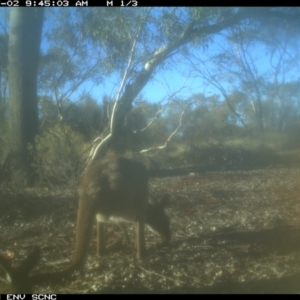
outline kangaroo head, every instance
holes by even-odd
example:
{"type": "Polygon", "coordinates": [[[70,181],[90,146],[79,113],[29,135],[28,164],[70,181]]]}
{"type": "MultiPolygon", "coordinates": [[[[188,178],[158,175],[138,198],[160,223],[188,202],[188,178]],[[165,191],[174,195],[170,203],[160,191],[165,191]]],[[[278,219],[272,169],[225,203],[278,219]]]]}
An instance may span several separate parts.
{"type": "Polygon", "coordinates": [[[163,197],[158,200],[154,197],[150,197],[147,209],[146,216],[146,225],[153,231],[160,235],[163,241],[169,241],[171,238],[170,220],[165,211],[165,208],[168,203],[170,198],[170,194],[164,194],[163,197]]]}

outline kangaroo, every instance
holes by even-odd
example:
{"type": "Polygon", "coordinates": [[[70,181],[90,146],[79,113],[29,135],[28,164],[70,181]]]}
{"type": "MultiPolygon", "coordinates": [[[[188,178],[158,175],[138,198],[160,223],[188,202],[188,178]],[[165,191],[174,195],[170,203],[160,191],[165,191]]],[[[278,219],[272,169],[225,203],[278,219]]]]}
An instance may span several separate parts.
{"type": "Polygon", "coordinates": [[[166,194],[161,202],[157,202],[149,201],[148,184],[148,176],[147,171],[143,164],[121,157],[110,156],[89,166],[86,170],[79,188],[79,204],[76,229],[76,242],[74,255],[71,263],[66,272],[77,269],[81,270],[83,269],[86,256],[93,229],[93,223],[96,217],[98,222],[99,252],[103,249],[103,244],[101,236],[102,228],[102,222],[136,222],[137,258],[140,260],[144,257],[145,251],[144,226],[145,224],[152,230],[161,236],[163,241],[167,241],[171,238],[170,223],[169,219],[164,210],[164,205],[168,197],[166,194]]]}
{"type": "MultiPolygon", "coordinates": [[[[159,201],[155,198],[153,196],[149,197],[149,201],[147,206],[146,215],[145,225],[152,231],[158,235],[160,235],[163,241],[168,241],[170,238],[170,228],[169,230],[170,223],[169,219],[166,215],[164,209],[166,205],[169,201],[170,195],[165,193],[159,201]],[[156,221],[159,220],[159,222],[156,221]]],[[[97,252],[98,256],[102,256],[104,253],[105,247],[104,249],[105,241],[103,227],[104,223],[107,223],[107,219],[103,218],[101,214],[97,214],[96,218],[97,234],[97,252]]],[[[125,237],[126,242],[127,246],[132,245],[124,223],[128,220],[121,220],[124,222],[120,222],[117,218],[112,217],[109,219],[109,223],[116,223],[123,233],[125,237]]]]}
{"type": "Polygon", "coordinates": [[[29,294],[33,293],[34,284],[29,276],[30,271],[31,271],[40,259],[40,252],[39,248],[35,248],[21,264],[20,266],[16,267],[12,267],[11,265],[4,257],[0,256],[0,294],[19,294],[23,293],[29,294]]]}
{"type": "MultiPolygon", "coordinates": [[[[137,233],[137,259],[143,259],[145,252],[144,224],[160,236],[163,241],[169,241],[171,237],[170,225],[170,221],[164,210],[164,207],[169,197],[167,193],[159,202],[154,199],[149,200],[148,187],[148,176],[147,171],[143,164],[120,157],[108,157],[88,167],[79,188],[79,204],[76,229],[76,240],[74,256],[70,266],[60,272],[40,274],[29,276],[30,272],[37,263],[40,257],[40,249],[36,248],[30,253],[20,266],[14,268],[0,255],[0,294],[11,293],[32,293],[34,286],[48,282],[59,283],[63,279],[69,276],[75,270],[83,270],[85,260],[93,229],[93,222],[97,217],[98,227],[102,228],[102,222],[115,222],[122,228],[128,242],[129,238],[125,229],[122,225],[122,222],[135,222],[137,233]]],[[[100,235],[99,243],[100,247],[105,247],[100,235]]]]}

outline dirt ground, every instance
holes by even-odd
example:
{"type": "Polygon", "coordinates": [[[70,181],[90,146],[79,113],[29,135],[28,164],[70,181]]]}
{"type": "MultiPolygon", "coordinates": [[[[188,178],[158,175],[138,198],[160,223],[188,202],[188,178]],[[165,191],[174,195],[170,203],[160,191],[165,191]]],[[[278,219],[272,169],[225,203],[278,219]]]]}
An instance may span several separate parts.
{"type": "MultiPolygon", "coordinates": [[[[237,171],[193,173],[165,178],[154,178],[150,180],[151,192],[157,195],[167,192],[171,194],[172,198],[166,211],[171,218],[172,238],[170,246],[161,246],[159,238],[146,229],[147,256],[142,262],[138,262],[133,248],[125,246],[125,239],[122,240],[122,247],[116,251],[112,251],[100,258],[96,256],[96,235],[93,236],[85,269],[84,277],[75,274],[74,280],[57,286],[36,286],[37,293],[300,293],[300,168],[284,168],[280,167],[251,171],[237,171]]],[[[45,189],[26,190],[18,194],[11,190],[0,189],[0,250],[16,264],[22,261],[35,245],[42,249],[42,259],[32,274],[62,270],[69,264],[73,253],[77,204],[76,188],[52,191],[45,189]]],[[[123,234],[114,224],[106,226],[108,244],[116,242],[123,234]]],[[[128,229],[134,241],[134,226],[128,222],[128,229]]]]}

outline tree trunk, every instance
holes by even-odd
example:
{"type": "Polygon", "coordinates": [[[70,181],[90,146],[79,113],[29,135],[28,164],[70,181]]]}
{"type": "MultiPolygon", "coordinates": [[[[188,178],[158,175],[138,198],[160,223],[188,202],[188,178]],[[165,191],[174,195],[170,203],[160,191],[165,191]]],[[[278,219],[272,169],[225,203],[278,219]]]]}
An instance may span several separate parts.
{"type": "Polygon", "coordinates": [[[3,159],[2,163],[9,161],[10,172],[21,171],[27,175],[30,168],[30,157],[28,153],[28,144],[34,142],[34,138],[38,131],[37,83],[37,77],[39,57],[39,52],[41,37],[44,9],[38,8],[12,8],[10,12],[10,26],[8,56],[9,96],[9,116],[8,120],[9,126],[9,136],[8,155],[3,159]]]}

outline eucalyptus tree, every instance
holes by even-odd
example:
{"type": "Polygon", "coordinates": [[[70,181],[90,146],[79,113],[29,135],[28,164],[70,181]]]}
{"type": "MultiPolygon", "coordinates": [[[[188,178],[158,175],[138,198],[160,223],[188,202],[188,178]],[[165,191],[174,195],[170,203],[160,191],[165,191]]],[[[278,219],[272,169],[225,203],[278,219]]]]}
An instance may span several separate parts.
{"type": "Polygon", "coordinates": [[[7,69],[7,63],[8,43],[8,35],[4,33],[0,35],[0,126],[4,126],[4,122],[6,118],[7,104],[7,78],[8,74],[7,69]]]}
{"type": "MultiPolygon", "coordinates": [[[[47,35],[49,48],[41,57],[42,67],[40,75],[40,91],[54,99],[56,104],[58,120],[64,120],[62,107],[67,104],[70,98],[77,93],[81,86],[88,81],[93,84],[105,86],[105,78],[112,78],[116,83],[115,90],[110,93],[111,102],[108,113],[110,120],[104,133],[106,137],[100,146],[110,143],[124,135],[124,123],[125,117],[132,108],[135,99],[149,81],[155,79],[156,74],[172,68],[175,64],[173,58],[180,60],[188,59],[192,54],[192,50],[201,47],[205,51],[214,40],[214,34],[234,28],[238,25],[246,27],[243,31],[249,30],[249,27],[262,26],[267,22],[278,20],[282,23],[291,22],[297,22],[298,11],[292,11],[288,9],[232,8],[142,8],[133,10],[129,8],[116,9],[96,8],[82,10],[71,9],[53,11],[47,16],[54,19],[47,35]]],[[[236,113],[232,106],[232,110],[240,119],[240,123],[244,120],[236,113]]]]}
{"type": "Polygon", "coordinates": [[[120,85],[114,97],[114,104],[111,114],[111,120],[106,138],[100,143],[98,148],[106,149],[101,147],[107,145],[122,132],[125,116],[131,110],[133,101],[144,87],[155,75],[157,71],[168,67],[167,63],[173,55],[182,55],[182,59],[190,54],[188,46],[193,47],[205,46],[212,42],[212,35],[241,24],[246,24],[251,21],[262,26],[271,20],[284,23],[289,22],[294,26],[299,23],[299,10],[263,8],[196,8],[190,9],[175,8],[161,9],[146,9],[133,12],[121,11],[131,18],[130,22],[125,19],[121,22],[117,22],[120,18],[120,12],[116,10],[109,13],[106,19],[101,19],[97,9],[83,12],[87,14],[84,19],[92,22],[85,22],[84,26],[90,27],[86,31],[89,35],[91,42],[101,44],[107,35],[109,24],[114,24],[113,28],[121,25],[123,29],[118,30],[113,37],[106,42],[107,45],[118,46],[110,51],[111,58],[115,61],[114,65],[119,67],[119,71],[120,85]],[[119,47],[123,51],[118,51],[119,47]]]}
{"type": "MultiPolygon", "coordinates": [[[[80,10],[71,8],[65,9],[53,9],[47,16],[51,22],[46,22],[45,36],[46,42],[42,47],[41,64],[42,68],[39,74],[39,93],[50,99],[54,99],[56,104],[58,120],[64,120],[62,106],[77,95],[83,84],[88,82],[89,86],[104,83],[106,78],[114,76],[118,84],[110,96],[112,102],[108,110],[110,120],[105,131],[105,137],[96,149],[101,149],[105,152],[110,145],[123,134],[125,117],[133,106],[133,102],[149,81],[155,78],[158,72],[162,72],[173,67],[175,63],[172,59],[183,60],[190,56],[192,49],[207,49],[214,40],[214,34],[222,32],[239,25],[253,23],[263,26],[271,21],[284,24],[288,23],[295,27],[299,23],[300,9],[278,8],[203,8],[142,8],[136,9],[124,8],[118,9],[96,8],[89,8],[80,10]]],[[[35,26],[24,24],[24,28],[33,33],[27,36],[27,40],[32,38],[32,42],[24,44],[22,49],[33,48],[24,60],[20,53],[21,46],[15,47],[19,52],[19,62],[24,61],[27,71],[27,78],[31,80],[29,85],[23,86],[10,86],[10,99],[25,99],[18,103],[27,103],[26,107],[28,114],[32,115],[30,122],[24,123],[24,118],[17,119],[14,110],[17,106],[13,100],[10,101],[11,125],[11,131],[16,131],[22,123],[24,128],[15,134],[11,146],[14,151],[24,151],[26,143],[32,142],[38,128],[37,121],[36,80],[39,42],[42,22],[42,10],[36,16],[34,8],[26,13],[32,16],[30,25],[35,22],[35,26]]],[[[14,53],[12,41],[14,36],[18,31],[12,29],[23,20],[15,23],[14,14],[21,13],[17,10],[11,9],[11,15],[10,48],[9,52],[11,59],[14,53]]],[[[17,68],[17,63],[11,60],[10,80],[13,84],[13,78],[25,76],[21,68],[17,68]]],[[[95,157],[97,150],[91,158],[95,157]]],[[[98,151],[100,156],[103,151],[98,151]]],[[[177,123],[181,124],[181,118],[177,123]]],[[[24,35],[24,31],[19,30],[24,35]]]]}
{"type": "Polygon", "coordinates": [[[14,168],[27,171],[29,167],[30,158],[27,151],[28,143],[34,143],[34,138],[38,131],[37,89],[37,79],[39,50],[41,37],[44,9],[40,9],[34,8],[30,9],[20,8],[12,8],[10,11],[10,29],[9,34],[8,57],[9,91],[9,136],[9,146],[2,159],[2,165],[6,162],[12,163],[14,168]]]}
{"type": "MultiPolygon", "coordinates": [[[[289,81],[296,82],[296,78],[299,68],[299,32],[297,28],[300,20],[291,19],[292,23],[285,19],[270,18],[268,22],[251,18],[230,27],[220,35],[215,50],[205,56],[201,53],[194,53],[188,57],[190,71],[195,78],[202,78],[208,86],[212,86],[220,92],[232,112],[243,126],[255,128],[263,132],[270,124],[269,118],[273,119],[273,125],[277,115],[287,107],[288,100],[283,101],[283,91],[280,87],[289,81]],[[235,93],[235,99],[237,90],[240,96],[239,109],[228,95],[235,93]]],[[[272,12],[276,14],[285,13],[291,13],[291,8],[280,9],[276,8],[272,12]]],[[[300,13],[297,8],[295,14],[300,13]]]]}

